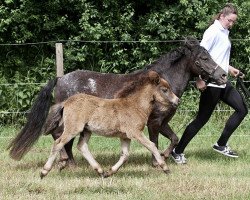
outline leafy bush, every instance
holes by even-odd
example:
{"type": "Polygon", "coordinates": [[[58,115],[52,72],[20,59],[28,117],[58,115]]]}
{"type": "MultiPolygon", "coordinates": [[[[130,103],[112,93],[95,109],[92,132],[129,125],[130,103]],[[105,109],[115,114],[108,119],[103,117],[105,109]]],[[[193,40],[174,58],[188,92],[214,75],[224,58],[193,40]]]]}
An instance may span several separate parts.
{"type": "MultiPolygon", "coordinates": [[[[218,12],[227,1],[205,1],[193,0],[165,1],[161,0],[151,1],[136,1],[126,0],[120,1],[102,0],[77,0],[73,1],[45,0],[25,0],[21,1],[7,0],[1,1],[0,10],[0,75],[0,83],[14,84],[14,86],[1,86],[0,93],[4,100],[1,104],[0,110],[28,110],[34,96],[40,87],[36,85],[21,85],[25,83],[43,83],[50,79],[55,77],[55,43],[61,41],[64,46],[64,63],[65,73],[78,69],[86,69],[104,72],[127,73],[143,67],[170,50],[180,45],[180,41],[186,36],[192,35],[200,39],[212,16],[218,12]],[[17,45],[6,45],[13,43],[17,45]],[[16,92],[17,88],[21,92],[16,92]]],[[[250,5],[249,1],[233,0],[239,11],[239,19],[231,31],[232,45],[232,64],[242,70],[246,75],[246,80],[250,79],[249,45],[250,39],[249,29],[250,21],[249,11],[250,5]]],[[[194,88],[187,91],[183,98],[187,109],[196,105],[196,101],[190,100],[197,97],[198,92],[194,88]]]]}

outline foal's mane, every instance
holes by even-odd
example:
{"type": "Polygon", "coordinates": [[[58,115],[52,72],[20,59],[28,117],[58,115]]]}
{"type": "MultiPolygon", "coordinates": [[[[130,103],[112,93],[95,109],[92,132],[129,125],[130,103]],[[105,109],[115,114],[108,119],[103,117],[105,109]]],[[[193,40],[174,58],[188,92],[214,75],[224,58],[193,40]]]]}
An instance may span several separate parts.
{"type": "Polygon", "coordinates": [[[147,71],[143,71],[142,74],[139,74],[134,81],[131,81],[126,84],[115,94],[115,98],[123,98],[127,97],[132,94],[144,87],[145,85],[150,83],[151,81],[149,77],[149,73],[147,71]]]}

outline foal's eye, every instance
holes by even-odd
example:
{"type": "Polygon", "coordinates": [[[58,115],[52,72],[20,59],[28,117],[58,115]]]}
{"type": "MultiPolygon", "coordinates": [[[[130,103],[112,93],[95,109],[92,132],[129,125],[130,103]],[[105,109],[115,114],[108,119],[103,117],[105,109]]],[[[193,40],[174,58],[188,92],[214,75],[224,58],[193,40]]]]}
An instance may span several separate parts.
{"type": "Polygon", "coordinates": [[[163,93],[167,93],[168,91],[168,89],[166,88],[164,88],[162,89],[163,93]]]}

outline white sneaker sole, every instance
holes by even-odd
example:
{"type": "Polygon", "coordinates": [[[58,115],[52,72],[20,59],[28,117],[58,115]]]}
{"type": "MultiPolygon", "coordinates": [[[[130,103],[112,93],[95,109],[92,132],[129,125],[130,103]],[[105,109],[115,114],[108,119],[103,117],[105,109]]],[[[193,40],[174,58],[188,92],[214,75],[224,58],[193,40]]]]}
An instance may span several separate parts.
{"type": "Polygon", "coordinates": [[[184,161],[178,161],[171,155],[172,158],[174,162],[180,165],[185,164],[187,164],[187,161],[182,162],[184,161]]]}
{"type": "Polygon", "coordinates": [[[235,155],[230,155],[218,150],[213,148],[213,150],[228,157],[236,158],[240,157],[235,155]]]}

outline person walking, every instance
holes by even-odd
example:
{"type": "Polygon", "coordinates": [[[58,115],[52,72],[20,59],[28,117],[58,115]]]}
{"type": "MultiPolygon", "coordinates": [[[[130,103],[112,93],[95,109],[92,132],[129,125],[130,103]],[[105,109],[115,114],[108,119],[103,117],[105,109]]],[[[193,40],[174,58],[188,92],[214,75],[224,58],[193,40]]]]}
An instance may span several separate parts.
{"type": "MultiPolygon", "coordinates": [[[[212,145],[214,150],[226,156],[237,158],[238,154],[229,147],[227,143],[230,137],[248,113],[247,107],[241,95],[232,85],[229,80],[225,85],[210,84],[206,85],[204,81],[199,78],[196,82],[196,86],[201,92],[198,112],[196,117],[186,128],[178,144],[172,152],[171,155],[175,162],[179,164],[183,164],[187,163],[184,152],[185,148],[192,139],[207,122],[219,101],[222,101],[234,109],[234,113],[229,118],[226,123],[221,135],[216,144],[212,145]]],[[[238,13],[236,7],[231,4],[226,4],[224,8],[217,14],[214,21],[204,33],[200,45],[206,49],[217,64],[222,67],[225,71],[234,77],[240,74],[239,70],[229,65],[231,44],[229,38],[229,30],[234,24],[236,22],[238,13]]]]}

